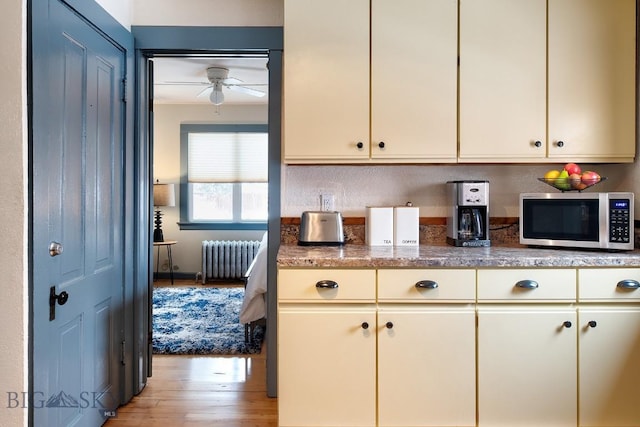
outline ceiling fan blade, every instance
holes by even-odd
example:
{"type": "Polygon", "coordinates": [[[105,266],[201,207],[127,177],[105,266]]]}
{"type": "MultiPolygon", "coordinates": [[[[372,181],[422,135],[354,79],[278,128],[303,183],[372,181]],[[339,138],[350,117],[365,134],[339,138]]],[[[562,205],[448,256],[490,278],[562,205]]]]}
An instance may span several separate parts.
{"type": "Polygon", "coordinates": [[[250,88],[245,86],[235,85],[229,85],[225,87],[227,87],[231,90],[234,91],[239,92],[258,97],[262,97],[265,96],[265,92],[255,89],[250,88]]]}
{"type": "Polygon", "coordinates": [[[233,77],[229,77],[222,80],[221,83],[225,85],[229,85],[240,84],[245,83],[241,80],[233,77]]]}
{"type": "Polygon", "coordinates": [[[213,89],[213,87],[214,86],[210,85],[204,89],[200,92],[198,93],[196,97],[200,97],[209,96],[209,95],[213,89]]]}
{"type": "Polygon", "coordinates": [[[206,86],[211,84],[207,82],[187,82],[181,81],[183,82],[175,81],[161,81],[159,82],[154,82],[154,85],[167,85],[188,86],[206,86]]]}

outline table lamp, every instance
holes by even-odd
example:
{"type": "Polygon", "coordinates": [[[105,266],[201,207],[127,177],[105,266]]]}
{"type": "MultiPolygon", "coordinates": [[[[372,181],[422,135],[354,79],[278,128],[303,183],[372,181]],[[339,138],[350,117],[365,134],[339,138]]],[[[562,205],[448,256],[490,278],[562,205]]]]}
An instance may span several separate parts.
{"type": "Polygon", "coordinates": [[[154,242],[164,242],[163,232],[161,226],[161,218],[162,214],[159,208],[164,206],[171,207],[175,206],[175,195],[174,184],[160,184],[158,179],[156,182],[153,186],[153,196],[155,211],[155,218],[154,222],[155,226],[153,237],[154,242]]]}

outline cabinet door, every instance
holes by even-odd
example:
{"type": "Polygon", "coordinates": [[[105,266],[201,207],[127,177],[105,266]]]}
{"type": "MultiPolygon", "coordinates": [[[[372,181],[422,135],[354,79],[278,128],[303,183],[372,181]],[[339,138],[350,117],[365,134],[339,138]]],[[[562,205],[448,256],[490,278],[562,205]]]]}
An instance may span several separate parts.
{"type": "Polygon", "coordinates": [[[371,67],[371,158],[376,159],[393,159],[399,162],[408,161],[455,162],[457,153],[456,129],[457,117],[457,0],[372,0],[371,67]]]}
{"type": "Polygon", "coordinates": [[[635,154],[635,129],[636,95],[635,86],[636,36],[636,0],[563,0],[549,2],[549,123],[549,157],[570,161],[591,160],[614,161],[632,161],[635,154]]]}
{"type": "Polygon", "coordinates": [[[546,158],[546,0],[460,0],[460,107],[459,156],[461,161],[534,161],[546,158]]]}
{"type": "Polygon", "coordinates": [[[375,308],[339,308],[314,308],[310,305],[279,309],[278,320],[278,397],[280,426],[375,426],[376,392],[376,321],[375,308]],[[362,326],[366,322],[367,329],[362,326]]]}
{"type": "Polygon", "coordinates": [[[389,308],[381,307],[378,314],[378,406],[379,426],[475,426],[475,311],[473,306],[418,308],[403,309],[399,306],[389,308]]]}
{"type": "Polygon", "coordinates": [[[640,412],[638,408],[637,399],[640,392],[640,322],[640,306],[612,306],[610,307],[579,308],[579,327],[580,338],[579,369],[580,386],[579,397],[580,426],[598,427],[615,426],[640,426],[640,412]]]}
{"type": "Polygon", "coordinates": [[[283,132],[285,161],[352,160],[369,158],[369,48],[370,33],[369,0],[323,0],[284,0],[284,93],[283,132]],[[358,141],[362,143],[363,149],[357,149],[358,141]]]}
{"type": "Polygon", "coordinates": [[[577,333],[575,309],[568,307],[539,307],[519,305],[520,306],[478,307],[478,426],[575,426],[577,422],[577,333]]]}

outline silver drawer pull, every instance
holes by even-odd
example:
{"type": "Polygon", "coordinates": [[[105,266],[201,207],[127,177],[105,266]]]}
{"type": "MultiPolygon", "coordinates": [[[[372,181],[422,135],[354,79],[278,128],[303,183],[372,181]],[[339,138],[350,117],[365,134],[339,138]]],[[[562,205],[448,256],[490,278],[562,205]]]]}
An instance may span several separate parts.
{"type": "Polygon", "coordinates": [[[437,282],[430,280],[420,280],[422,281],[418,281],[415,285],[416,288],[421,289],[435,289],[439,286],[437,282]]]}
{"type": "Polygon", "coordinates": [[[321,280],[316,283],[316,288],[323,289],[334,289],[338,288],[338,283],[334,281],[330,280],[321,280]]]}
{"type": "Polygon", "coordinates": [[[618,288],[627,289],[636,289],[640,288],[640,284],[638,281],[631,279],[626,279],[618,282],[617,285],[618,288]]]}
{"type": "Polygon", "coordinates": [[[516,283],[515,286],[522,289],[535,289],[539,287],[539,285],[536,281],[532,280],[521,280],[516,283]]]}

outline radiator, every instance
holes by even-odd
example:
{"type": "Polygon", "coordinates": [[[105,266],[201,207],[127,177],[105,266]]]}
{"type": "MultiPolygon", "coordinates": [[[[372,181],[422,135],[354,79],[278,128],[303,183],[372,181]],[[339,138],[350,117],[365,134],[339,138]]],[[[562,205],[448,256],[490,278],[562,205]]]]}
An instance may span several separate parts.
{"type": "Polygon", "coordinates": [[[202,242],[202,283],[212,279],[241,279],[246,272],[258,251],[261,241],[230,241],[206,240],[202,242]]]}

